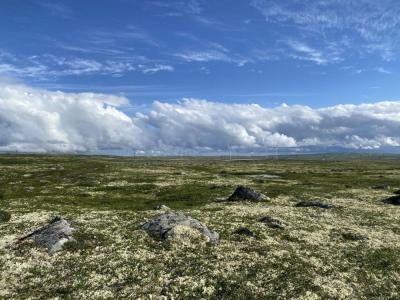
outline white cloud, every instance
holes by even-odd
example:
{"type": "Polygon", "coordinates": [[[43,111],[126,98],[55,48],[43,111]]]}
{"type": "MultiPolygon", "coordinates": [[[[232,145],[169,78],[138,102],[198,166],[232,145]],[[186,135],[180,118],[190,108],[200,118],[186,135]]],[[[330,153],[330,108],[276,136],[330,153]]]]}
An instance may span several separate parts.
{"type": "Polygon", "coordinates": [[[342,147],[354,149],[374,149],[385,146],[400,147],[400,102],[381,102],[357,105],[340,105],[317,109],[299,105],[284,105],[273,108],[267,108],[254,104],[226,104],[193,99],[185,99],[175,104],[159,102],[154,102],[151,109],[137,114],[131,117],[121,111],[122,106],[127,104],[127,99],[110,95],[87,93],[74,93],[52,92],[30,88],[22,85],[4,84],[0,86],[0,150],[39,151],[61,151],[65,152],[109,150],[114,149],[131,149],[149,152],[169,153],[175,149],[189,149],[197,152],[226,150],[230,147],[244,151],[258,151],[272,147],[342,147]]]}
{"type": "Polygon", "coordinates": [[[265,18],[267,22],[282,26],[283,29],[291,28],[292,37],[300,36],[305,39],[327,43],[335,42],[340,47],[355,54],[363,53],[377,53],[384,60],[390,60],[394,58],[399,40],[398,28],[400,24],[400,5],[398,1],[388,0],[377,1],[373,0],[305,0],[301,1],[295,0],[282,1],[266,0],[253,0],[252,4],[265,18]]]}
{"type": "Polygon", "coordinates": [[[393,73],[392,72],[382,67],[379,67],[375,69],[377,72],[389,75],[393,73]]]}
{"type": "Polygon", "coordinates": [[[164,65],[156,64],[158,65],[150,66],[145,66],[139,65],[139,66],[144,74],[160,72],[161,71],[165,71],[172,72],[174,71],[174,67],[169,65],[164,65]]]}
{"type": "Polygon", "coordinates": [[[181,53],[176,54],[175,56],[179,57],[188,62],[199,62],[220,61],[231,61],[231,59],[224,53],[220,51],[212,50],[208,51],[189,51],[181,53]]]}
{"type": "Polygon", "coordinates": [[[121,76],[129,72],[138,71],[144,73],[153,73],[165,71],[174,71],[174,67],[169,65],[154,63],[148,61],[144,61],[139,57],[120,59],[111,59],[99,60],[76,57],[65,57],[46,54],[21,58],[21,57],[1,55],[0,51],[0,75],[13,76],[21,78],[33,77],[37,79],[45,80],[51,78],[65,76],[103,75],[121,76]]]}
{"type": "Polygon", "coordinates": [[[120,97],[89,93],[77,94],[73,93],[51,92],[34,89],[19,85],[1,85],[0,90],[0,150],[31,151],[55,151],[68,152],[118,148],[143,148],[146,137],[140,128],[135,125],[133,120],[117,109],[128,101],[120,97]]]}
{"type": "Polygon", "coordinates": [[[317,50],[302,42],[291,40],[290,40],[286,42],[289,47],[295,51],[294,53],[289,54],[289,56],[296,59],[312,61],[320,65],[324,65],[329,63],[329,62],[333,60],[338,60],[331,56],[325,54],[318,50],[317,50]]]}

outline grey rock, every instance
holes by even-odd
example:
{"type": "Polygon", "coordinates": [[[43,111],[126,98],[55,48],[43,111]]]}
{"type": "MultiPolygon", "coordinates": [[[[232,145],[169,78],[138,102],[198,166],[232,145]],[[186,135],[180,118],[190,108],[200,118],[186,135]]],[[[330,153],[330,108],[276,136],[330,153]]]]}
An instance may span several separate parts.
{"type": "Polygon", "coordinates": [[[26,236],[19,239],[18,241],[19,243],[25,240],[29,239],[33,240],[35,244],[42,248],[46,248],[49,254],[53,254],[58,251],[62,250],[63,245],[67,242],[73,240],[72,236],[74,229],[68,221],[62,218],[57,216],[51,221],[46,225],[34,231],[26,236]]]}
{"type": "Polygon", "coordinates": [[[271,228],[284,229],[286,226],[281,220],[277,219],[274,218],[269,216],[264,216],[266,217],[262,217],[259,221],[265,224],[269,227],[271,228]]]}
{"type": "Polygon", "coordinates": [[[0,211],[0,223],[4,222],[8,222],[11,218],[11,214],[5,211],[1,210],[0,211]]]}
{"type": "Polygon", "coordinates": [[[257,202],[261,201],[268,200],[268,197],[267,197],[261,193],[258,192],[251,188],[243,186],[238,186],[234,192],[227,200],[230,201],[253,201],[257,202]]]}
{"type": "Polygon", "coordinates": [[[393,196],[388,198],[383,201],[385,203],[395,205],[400,205],[400,195],[395,195],[397,196],[393,196]]]}
{"type": "Polygon", "coordinates": [[[254,233],[252,231],[245,227],[241,227],[234,231],[235,234],[244,235],[253,237],[254,235],[254,233]]]}
{"type": "Polygon", "coordinates": [[[335,208],[336,206],[319,201],[315,200],[316,201],[304,201],[300,202],[295,205],[297,207],[315,207],[322,208],[326,209],[335,208]]]}
{"type": "Polygon", "coordinates": [[[177,213],[169,212],[170,213],[165,213],[147,222],[140,227],[158,236],[163,239],[168,239],[173,233],[175,226],[186,226],[195,229],[208,238],[210,243],[215,244],[219,244],[219,234],[209,228],[197,220],[185,215],[181,213],[177,213]]]}

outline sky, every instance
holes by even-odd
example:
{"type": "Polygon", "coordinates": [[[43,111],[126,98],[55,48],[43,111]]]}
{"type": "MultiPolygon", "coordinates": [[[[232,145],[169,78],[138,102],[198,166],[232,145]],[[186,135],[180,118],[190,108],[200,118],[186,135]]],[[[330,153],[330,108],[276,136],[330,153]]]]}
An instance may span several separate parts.
{"type": "Polygon", "coordinates": [[[70,152],[133,151],[144,153],[213,153],[232,149],[240,153],[267,152],[274,148],[289,148],[295,151],[339,149],[360,150],[394,148],[400,147],[400,56],[400,2],[395,0],[218,0],[172,0],[166,1],[112,0],[64,0],[1,0],[0,6],[0,151],[70,152]]]}

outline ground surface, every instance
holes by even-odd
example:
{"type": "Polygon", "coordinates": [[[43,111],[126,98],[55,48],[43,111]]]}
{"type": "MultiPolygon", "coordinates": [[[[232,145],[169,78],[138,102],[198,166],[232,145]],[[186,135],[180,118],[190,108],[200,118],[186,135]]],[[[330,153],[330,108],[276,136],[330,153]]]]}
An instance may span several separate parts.
{"type": "Polygon", "coordinates": [[[400,188],[400,158],[393,156],[320,156],[228,161],[220,158],[135,158],[63,156],[24,156],[0,155],[0,210],[11,212],[11,220],[0,223],[0,299],[39,299],[60,298],[110,299],[114,298],[171,299],[339,299],[400,299],[400,207],[381,202],[400,188]],[[155,238],[139,228],[145,221],[163,212],[153,208],[159,204],[163,204],[196,218],[221,234],[221,244],[215,247],[198,238],[179,239],[165,242],[155,238]],[[14,250],[8,247],[15,239],[48,222],[56,214],[72,220],[76,229],[75,242],[67,243],[64,250],[52,256],[28,243],[14,250]],[[214,198],[228,195],[240,184],[252,187],[270,197],[266,203],[237,203],[215,202],[214,198]],[[293,207],[299,201],[315,199],[340,206],[332,209],[293,207]],[[288,226],[284,229],[270,228],[258,220],[265,216],[277,217],[288,226]],[[240,227],[246,227],[255,233],[254,237],[232,233],[240,227]],[[377,185],[389,185],[389,189],[371,189],[377,185]],[[264,174],[280,176],[271,179],[264,174]]]}

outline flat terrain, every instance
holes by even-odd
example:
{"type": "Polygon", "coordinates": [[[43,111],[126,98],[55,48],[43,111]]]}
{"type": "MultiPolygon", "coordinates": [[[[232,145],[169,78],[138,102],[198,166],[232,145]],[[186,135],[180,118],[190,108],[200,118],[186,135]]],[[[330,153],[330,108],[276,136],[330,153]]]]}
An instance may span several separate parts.
{"type": "Polygon", "coordinates": [[[400,156],[358,156],[354,155],[282,157],[278,160],[269,158],[227,160],[222,158],[139,158],[75,156],[0,155],[0,210],[11,213],[11,220],[0,223],[0,299],[49,299],[54,298],[114,299],[118,298],[171,299],[400,299],[400,207],[381,202],[400,188],[400,156]],[[162,213],[154,207],[164,204],[176,211],[180,211],[197,219],[221,235],[220,245],[211,245],[200,239],[185,238],[165,241],[155,238],[139,228],[144,222],[162,213]],[[10,248],[14,240],[46,223],[55,215],[60,215],[72,221],[76,229],[74,242],[67,243],[62,251],[52,255],[30,243],[10,248]],[[247,185],[266,195],[271,199],[262,203],[242,202],[216,202],[214,198],[228,196],[239,185],[247,185]],[[318,200],[340,207],[328,209],[312,207],[295,207],[296,203],[308,200],[318,200]],[[258,220],[265,216],[276,218],[288,225],[283,229],[270,228],[258,220]],[[240,227],[246,227],[255,233],[253,237],[233,233],[240,227]]]}

